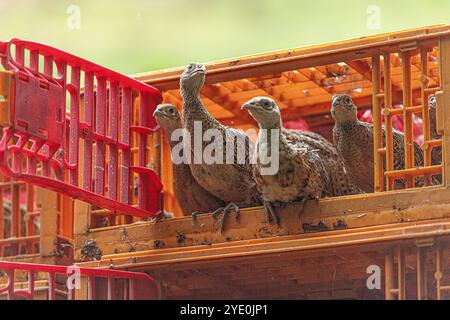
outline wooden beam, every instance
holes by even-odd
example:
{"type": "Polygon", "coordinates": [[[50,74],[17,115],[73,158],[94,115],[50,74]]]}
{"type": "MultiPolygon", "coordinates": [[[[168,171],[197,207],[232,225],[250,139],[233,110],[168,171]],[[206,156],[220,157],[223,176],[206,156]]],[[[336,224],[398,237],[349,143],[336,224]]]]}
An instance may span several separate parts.
{"type": "Polygon", "coordinates": [[[374,165],[374,192],[381,192],[384,190],[383,179],[383,161],[381,153],[378,151],[383,147],[382,136],[381,106],[380,100],[381,82],[381,75],[380,56],[378,55],[372,58],[372,102],[373,124],[373,129],[374,141],[373,145],[374,165]]]}
{"type": "Polygon", "coordinates": [[[42,205],[40,216],[40,253],[41,257],[45,257],[54,256],[56,252],[57,237],[58,233],[57,200],[57,194],[54,192],[46,189],[38,188],[38,197],[43,198],[42,205]]]}
{"type": "Polygon", "coordinates": [[[346,62],[347,65],[360,74],[366,79],[370,81],[372,81],[372,72],[370,66],[363,60],[354,60],[346,62]]]}
{"type": "Polygon", "coordinates": [[[297,204],[280,211],[282,222],[281,228],[266,223],[264,210],[261,208],[243,209],[239,222],[228,220],[225,234],[221,235],[218,231],[218,223],[208,215],[202,215],[197,218],[197,222],[193,222],[190,218],[180,218],[153,223],[148,222],[135,225],[111,227],[93,230],[87,234],[77,234],[75,242],[77,261],[80,261],[80,250],[87,239],[95,239],[99,247],[105,255],[116,253],[127,253],[130,249],[137,250],[154,250],[155,255],[159,250],[155,248],[155,240],[167,249],[176,250],[182,247],[184,252],[213,244],[220,244],[226,248],[240,240],[253,241],[257,242],[277,236],[298,235],[303,239],[311,239],[311,235],[307,233],[300,227],[304,224],[316,225],[322,221],[331,231],[338,220],[344,221],[348,228],[378,228],[374,226],[399,223],[403,221],[420,221],[431,219],[448,218],[450,210],[450,191],[442,188],[430,187],[422,190],[407,190],[390,193],[372,194],[321,200],[318,204],[314,202],[308,202],[303,215],[299,218],[296,213],[299,209],[297,204]],[[184,236],[183,241],[179,243],[179,235],[180,231],[184,236]],[[123,231],[127,234],[127,242],[123,237],[123,231]]]}
{"type": "Polygon", "coordinates": [[[242,112],[241,107],[236,101],[227,101],[224,97],[220,92],[220,88],[222,85],[218,84],[214,86],[204,86],[202,89],[201,94],[222,107],[234,114],[235,116],[243,119],[244,123],[255,123],[255,120],[246,112],[242,112]]]}
{"type": "MultiPolygon", "coordinates": [[[[306,77],[309,81],[313,82],[316,86],[325,92],[325,94],[329,95],[331,100],[331,97],[334,93],[332,89],[328,89],[324,86],[323,85],[322,81],[319,80],[315,78],[313,74],[309,74],[306,70],[302,69],[293,72],[297,72],[301,74],[306,77]]],[[[315,70],[316,70],[320,73],[326,78],[326,75],[323,75],[316,67],[315,70]]]]}
{"type": "MultiPolygon", "coordinates": [[[[268,74],[277,74],[282,72],[354,60],[366,58],[378,53],[382,48],[384,52],[397,52],[399,44],[420,40],[422,44],[430,47],[435,45],[439,36],[450,34],[448,27],[442,26],[425,30],[424,29],[375,37],[371,37],[343,42],[284,51],[245,57],[207,64],[208,75],[205,83],[209,84],[267,75],[268,74]]],[[[135,75],[136,79],[143,81],[156,87],[161,90],[173,89],[179,87],[179,77],[185,68],[176,68],[172,69],[135,75]]]]}
{"type": "Polygon", "coordinates": [[[268,97],[272,99],[277,102],[278,107],[282,110],[287,109],[287,105],[283,102],[281,95],[272,95],[268,89],[264,86],[260,85],[259,83],[254,81],[246,80],[247,81],[253,85],[254,87],[259,89],[264,92],[264,96],[268,97]]]}
{"type": "Polygon", "coordinates": [[[397,269],[398,275],[397,273],[398,281],[398,299],[401,300],[407,300],[406,276],[406,267],[405,254],[405,250],[403,245],[398,245],[397,248],[397,269]]]}
{"type": "Polygon", "coordinates": [[[76,235],[87,234],[89,231],[89,225],[90,217],[91,205],[84,202],[78,200],[74,200],[74,234],[76,235]]]}
{"type": "Polygon", "coordinates": [[[427,248],[425,247],[417,247],[417,269],[416,267],[417,273],[417,299],[420,300],[427,300],[427,290],[426,288],[428,284],[427,282],[427,278],[426,274],[427,272],[426,267],[426,263],[425,259],[426,259],[427,248]]]}
{"type": "Polygon", "coordinates": [[[394,265],[393,248],[391,247],[386,250],[385,257],[385,299],[388,300],[393,300],[394,298],[393,292],[394,288],[394,265]]]}

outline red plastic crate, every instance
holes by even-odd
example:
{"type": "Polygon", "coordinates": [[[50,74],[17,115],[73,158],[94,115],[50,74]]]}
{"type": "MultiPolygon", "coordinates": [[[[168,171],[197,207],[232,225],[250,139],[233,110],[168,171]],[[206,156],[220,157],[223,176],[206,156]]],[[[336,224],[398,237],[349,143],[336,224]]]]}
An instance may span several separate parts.
{"type": "Polygon", "coordinates": [[[162,184],[155,172],[147,167],[147,136],[152,134],[158,127],[152,113],[162,99],[160,91],[141,82],[52,47],[33,42],[14,39],[8,42],[0,42],[0,54],[1,62],[6,71],[2,72],[0,87],[1,100],[0,125],[4,127],[0,143],[0,171],[5,175],[31,183],[123,214],[144,217],[161,215],[162,209],[162,184]],[[133,173],[138,174],[138,207],[131,205],[130,198],[133,182],[131,178],[133,173]],[[133,161],[131,150],[131,139],[133,131],[138,136],[138,161],[133,161]],[[133,100],[139,98],[138,119],[133,119],[133,100]],[[83,148],[83,158],[80,159],[79,147],[83,148]],[[80,104],[82,98],[84,103],[83,110],[80,104]],[[81,93],[82,82],[84,87],[81,93]]]}
{"type": "MultiPolygon", "coordinates": [[[[79,276],[87,278],[87,300],[115,300],[120,298],[130,300],[154,300],[158,299],[157,284],[153,278],[144,273],[116,270],[102,269],[84,268],[72,266],[62,266],[0,261],[0,271],[4,272],[8,279],[6,286],[0,288],[0,294],[6,293],[8,300],[20,299],[35,300],[36,288],[35,286],[36,274],[44,274],[48,282],[48,300],[55,300],[58,287],[61,286],[61,276],[65,281],[67,277],[72,276],[77,272],[79,276]],[[16,289],[15,284],[17,281],[15,275],[24,272],[28,275],[27,280],[28,284],[27,289],[16,289]],[[120,280],[128,282],[126,287],[122,288],[121,297],[118,297],[115,282],[120,280]],[[106,280],[106,286],[100,288],[96,288],[96,280],[101,279],[106,280]]],[[[66,293],[68,300],[75,300],[75,292],[76,288],[68,288],[64,285],[61,290],[66,293]]]]}

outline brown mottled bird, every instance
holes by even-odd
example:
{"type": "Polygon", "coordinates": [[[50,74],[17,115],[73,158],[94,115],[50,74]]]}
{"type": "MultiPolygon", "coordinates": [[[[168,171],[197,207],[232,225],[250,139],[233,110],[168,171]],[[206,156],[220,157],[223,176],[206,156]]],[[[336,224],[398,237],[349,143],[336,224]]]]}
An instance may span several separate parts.
{"type": "MultiPolygon", "coordinates": [[[[189,166],[186,162],[180,163],[173,162],[173,186],[174,194],[185,216],[191,215],[196,212],[203,213],[208,213],[224,206],[224,202],[212,195],[199,185],[192,175],[189,166]]],[[[174,131],[182,128],[181,117],[176,107],[171,104],[160,104],[153,114],[157,122],[164,131],[167,141],[173,152],[178,145],[182,142],[172,140],[171,138],[174,131]]],[[[183,157],[185,154],[176,156],[183,157]]]]}
{"type": "MultiPolygon", "coordinates": [[[[364,191],[368,193],[374,191],[373,125],[368,123],[362,122],[357,119],[357,108],[354,104],[352,98],[348,95],[342,94],[333,96],[331,113],[335,121],[335,126],[333,132],[334,143],[338,151],[344,162],[345,168],[347,172],[355,183],[364,191]]],[[[393,129],[394,170],[401,170],[405,168],[404,137],[403,133],[393,129]]],[[[416,167],[423,166],[423,152],[418,144],[414,142],[414,159],[416,167]]],[[[405,188],[404,181],[396,180],[396,188],[405,188]]],[[[417,187],[423,185],[423,178],[417,178],[416,182],[417,187]]],[[[385,130],[383,127],[383,141],[385,141],[385,130]]]]}
{"type": "Polygon", "coordinates": [[[264,203],[268,217],[279,221],[273,205],[277,206],[296,201],[300,201],[302,210],[306,200],[362,193],[362,191],[354,185],[344,171],[344,167],[335,148],[326,139],[315,133],[296,130],[283,129],[280,111],[274,100],[266,97],[256,97],[243,105],[242,109],[247,110],[258,123],[260,128],[255,152],[253,158],[253,172],[255,181],[264,203]],[[272,162],[263,157],[268,154],[272,162]],[[276,159],[278,153],[278,168],[276,168],[276,159]],[[272,164],[272,170],[268,170],[272,164]]]}
{"type": "MultiPolygon", "coordinates": [[[[430,138],[433,140],[438,140],[442,139],[442,135],[437,132],[437,128],[436,107],[437,107],[436,102],[436,97],[435,95],[431,95],[428,101],[430,125],[430,138]]],[[[436,147],[432,149],[432,165],[438,165],[442,163],[442,148],[440,147],[436,147]]]]}
{"type": "Polygon", "coordinates": [[[229,205],[216,213],[222,212],[221,232],[223,230],[225,217],[234,209],[237,217],[240,208],[256,206],[260,204],[260,199],[252,176],[249,156],[250,152],[254,147],[248,136],[244,133],[235,129],[224,126],[210,115],[203,104],[200,95],[200,91],[205,81],[206,69],[203,64],[190,64],[181,75],[180,81],[181,93],[183,100],[183,126],[191,135],[191,156],[190,167],[192,175],[200,186],[229,205]],[[211,141],[197,141],[201,148],[196,150],[195,135],[202,137],[207,131],[216,135],[211,136],[211,141]],[[210,159],[203,159],[202,150],[205,154],[209,150],[210,159]],[[211,149],[211,144],[216,147],[211,149]]]}
{"type": "MultiPolygon", "coordinates": [[[[442,139],[442,135],[438,133],[437,128],[437,119],[436,110],[437,106],[436,101],[436,95],[430,95],[428,102],[429,113],[430,127],[430,138],[433,140],[438,140],[442,139]]],[[[434,147],[431,152],[431,157],[432,165],[438,165],[442,164],[442,147],[434,147]]],[[[433,178],[435,178],[439,184],[442,182],[442,175],[437,175],[433,178]]]]}

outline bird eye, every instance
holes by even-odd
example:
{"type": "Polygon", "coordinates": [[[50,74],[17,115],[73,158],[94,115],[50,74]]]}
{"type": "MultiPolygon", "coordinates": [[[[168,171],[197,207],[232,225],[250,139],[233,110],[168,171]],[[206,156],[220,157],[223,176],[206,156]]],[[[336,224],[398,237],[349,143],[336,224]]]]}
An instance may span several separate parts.
{"type": "Polygon", "coordinates": [[[174,109],[169,109],[169,113],[172,114],[176,113],[175,112],[174,109]]]}
{"type": "Polygon", "coordinates": [[[344,103],[348,105],[352,104],[351,103],[351,98],[349,97],[345,97],[344,99],[344,103]]]}

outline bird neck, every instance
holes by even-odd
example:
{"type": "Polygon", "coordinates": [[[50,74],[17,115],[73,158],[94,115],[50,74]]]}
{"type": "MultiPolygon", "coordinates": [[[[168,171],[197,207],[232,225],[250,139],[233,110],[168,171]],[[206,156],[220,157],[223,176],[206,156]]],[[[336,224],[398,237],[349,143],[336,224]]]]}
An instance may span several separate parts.
{"type": "Polygon", "coordinates": [[[204,107],[203,105],[200,97],[199,90],[185,88],[183,87],[182,86],[180,92],[185,106],[194,107],[204,107]]]}
{"type": "Polygon", "coordinates": [[[284,136],[283,135],[282,130],[277,127],[269,128],[264,128],[260,127],[260,130],[258,135],[257,144],[258,148],[262,146],[264,146],[271,152],[272,147],[277,146],[279,146],[278,147],[287,142],[284,136]]]}
{"type": "MultiPolygon", "coordinates": [[[[202,101],[198,90],[187,89],[185,88],[181,88],[181,95],[183,99],[183,123],[185,128],[188,124],[192,125],[196,121],[201,120],[202,122],[209,123],[213,126],[221,125],[215,118],[213,118],[207,110],[202,101]]],[[[208,129],[205,125],[202,129],[208,129]]]]}
{"type": "Polygon", "coordinates": [[[167,143],[170,145],[171,149],[175,146],[181,142],[178,141],[173,141],[172,139],[172,135],[175,130],[183,128],[181,126],[177,126],[175,127],[165,128],[164,131],[165,138],[167,143]]]}
{"type": "Polygon", "coordinates": [[[351,128],[359,122],[358,119],[344,119],[346,120],[336,121],[335,124],[336,126],[341,128],[346,129],[351,128]]]}
{"type": "Polygon", "coordinates": [[[280,118],[278,121],[274,121],[269,123],[258,123],[260,129],[271,130],[277,129],[280,130],[282,129],[282,121],[280,118]]]}

